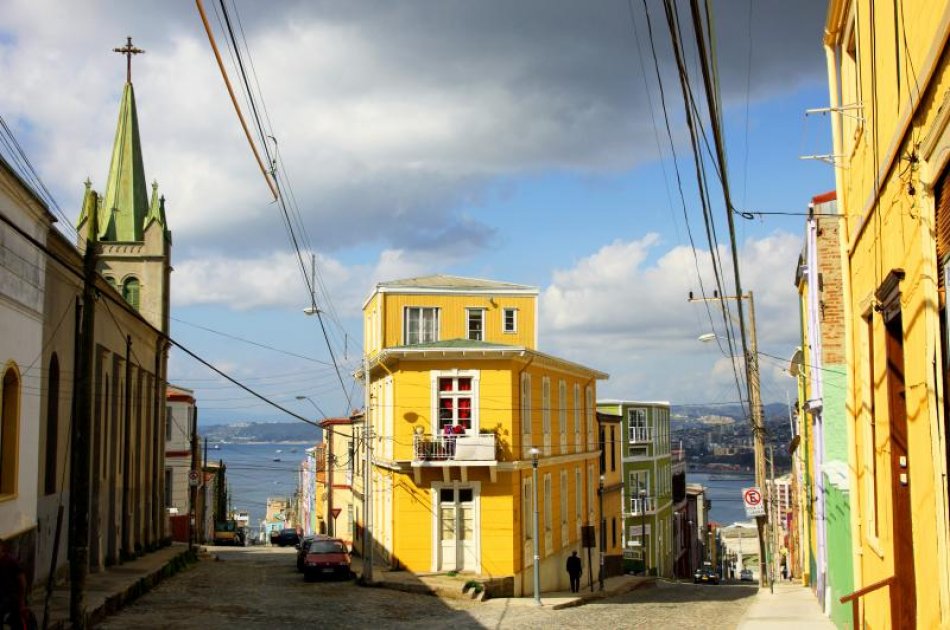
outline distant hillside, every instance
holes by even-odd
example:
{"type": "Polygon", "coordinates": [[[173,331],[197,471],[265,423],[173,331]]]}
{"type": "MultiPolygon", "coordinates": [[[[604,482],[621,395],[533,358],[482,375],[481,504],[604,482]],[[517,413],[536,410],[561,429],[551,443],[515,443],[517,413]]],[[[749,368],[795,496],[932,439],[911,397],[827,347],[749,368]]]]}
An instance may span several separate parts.
{"type": "Polygon", "coordinates": [[[231,443],[250,442],[275,442],[314,443],[322,440],[322,433],[321,429],[302,422],[277,422],[275,423],[244,423],[212,425],[201,427],[200,432],[203,438],[207,438],[209,442],[227,442],[231,443]]]}
{"type": "MultiPolygon", "coordinates": [[[[724,416],[740,420],[745,419],[746,415],[745,407],[736,404],[730,405],[716,405],[700,406],[671,404],[671,418],[674,420],[694,419],[706,416],[724,416]]],[[[787,418],[788,410],[784,403],[769,403],[764,405],[765,417],[769,420],[777,416],[787,418]]]]}

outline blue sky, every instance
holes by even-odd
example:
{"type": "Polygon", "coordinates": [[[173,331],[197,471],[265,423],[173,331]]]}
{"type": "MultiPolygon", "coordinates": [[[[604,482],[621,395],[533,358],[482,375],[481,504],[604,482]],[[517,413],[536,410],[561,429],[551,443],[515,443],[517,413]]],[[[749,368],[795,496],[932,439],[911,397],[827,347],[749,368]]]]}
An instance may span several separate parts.
{"type": "MultiPolygon", "coordinates": [[[[599,392],[610,397],[665,399],[678,403],[735,401],[730,359],[695,338],[711,328],[704,308],[686,301],[687,291],[699,289],[661,116],[651,57],[644,57],[651,99],[646,98],[638,51],[645,50],[645,16],[638,2],[415,3],[272,2],[267,9],[239,0],[232,9],[240,16],[270,121],[325,287],[317,301],[338,316],[325,318],[348,387],[361,349],[359,306],[376,281],[429,273],[453,273],[535,285],[541,289],[541,349],[610,373],[599,392]],[[658,155],[654,123],[658,123],[662,156],[658,155]]],[[[172,335],[190,348],[296,412],[317,413],[296,395],[309,395],[331,416],[347,407],[316,320],[302,315],[308,299],[285,233],[242,136],[193,7],[98,2],[79,15],[64,15],[53,2],[13,1],[0,18],[0,71],[16,89],[0,94],[0,109],[66,213],[76,217],[86,175],[100,188],[106,176],[125,61],[109,51],[130,33],[148,53],[136,59],[133,71],[147,176],[160,182],[174,239],[172,335]],[[302,359],[207,332],[193,324],[312,358],[302,359]]],[[[821,36],[824,5],[750,1],[714,2],[731,184],[736,204],[761,212],[804,212],[811,197],[834,187],[832,167],[798,157],[828,151],[828,120],[803,117],[804,109],[827,104],[821,36]]],[[[794,274],[804,217],[769,217],[737,221],[744,288],[755,291],[762,351],[786,358],[798,343],[794,274]]],[[[202,422],[283,419],[281,415],[225,384],[179,352],[171,353],[171,380],[197,390],[202,422]]],[[[651,13],[689,215],[703,275],[708,273],[708,246],[703,236],[679,90],[662,13],[651,0],[651,13]]],[[[783,401],[792,384],[777,361],[762,361],[765,401],[783,401]]],[[[727,245],[721,196],[712,190],[721,245],[727,245]]]]}

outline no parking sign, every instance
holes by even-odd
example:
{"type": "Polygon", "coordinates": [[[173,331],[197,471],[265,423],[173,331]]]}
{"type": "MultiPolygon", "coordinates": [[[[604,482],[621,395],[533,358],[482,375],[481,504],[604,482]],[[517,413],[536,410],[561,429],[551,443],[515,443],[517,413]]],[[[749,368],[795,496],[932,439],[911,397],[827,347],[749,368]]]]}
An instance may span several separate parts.
{"type": "Polygon", "coordinates": [[[742,496],[747,517],[765,516],[765,507],[762,494],[758,487],[752,487],[742,489],[742,496]]]}

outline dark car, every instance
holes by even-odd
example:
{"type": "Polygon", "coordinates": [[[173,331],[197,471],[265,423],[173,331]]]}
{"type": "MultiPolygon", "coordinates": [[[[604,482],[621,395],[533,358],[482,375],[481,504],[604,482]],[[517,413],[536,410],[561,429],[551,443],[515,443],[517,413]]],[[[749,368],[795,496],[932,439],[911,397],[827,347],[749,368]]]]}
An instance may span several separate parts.
{"type": "MultiPolygon", "coordinates": [[[[276,544],[281,547],[297,545],[300,541],[299,535],[296,529],[292,528],[286,528],[281,530],[276,540],[276,544]]],[[[274,541],[272,536],[272,538],[272,544],[274,541]]]]}
{"type": "Polygon", "coordinates": [[[694,583],[704,583],[719,584],[719,576],[714,570],[708,567],[702,567],[694,573],[694,583]]]}
{"type": "Polygon", "coordinates": [[[304,565],[303,570],[305,579],[309,581],[321,577],[334,577],[348,579],[352,576],[350,558],[345,544],[342,540],[336,539],[322,538],[311,541],[304,559],[304,565]]]}
{"type": "Polygon", "coordinates": [[[321,534],[303,536],[300,541],[296,546],[297,550],[297,558],[296,563],[298,571],[302,572],[304,568],[304,559],[307,553],[310,543],[316,540],[325,540],[331,537],[321,534]]]}

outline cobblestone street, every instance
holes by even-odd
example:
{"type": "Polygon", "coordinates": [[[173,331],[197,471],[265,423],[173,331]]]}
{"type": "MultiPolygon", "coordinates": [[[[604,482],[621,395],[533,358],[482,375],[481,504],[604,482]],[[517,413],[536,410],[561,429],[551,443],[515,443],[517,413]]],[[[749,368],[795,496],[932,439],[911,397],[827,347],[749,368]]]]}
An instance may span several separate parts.
{"type": "Polygon", "coordinates": [[[586,627],[679,627],[734,628],[757,592],[754,586],[701,586],[665,583],[580,607],[558,610],[534,607],[530,599],[494,600],[483,603],[434,597],[379,588],[362,588],[349,581],[307,583],[295,569],[294,548],[211,548],[218,560],[208,557],[182,573],[171,578],[99,626],[103,628],[165,628],[210,630],[219,628],[354,627],[404,628],[417,627],[489,628],[586,627]]]}

